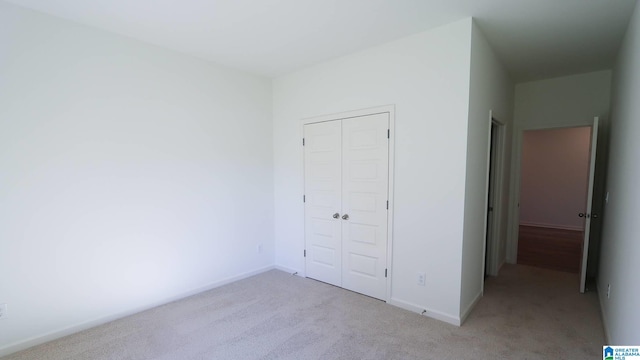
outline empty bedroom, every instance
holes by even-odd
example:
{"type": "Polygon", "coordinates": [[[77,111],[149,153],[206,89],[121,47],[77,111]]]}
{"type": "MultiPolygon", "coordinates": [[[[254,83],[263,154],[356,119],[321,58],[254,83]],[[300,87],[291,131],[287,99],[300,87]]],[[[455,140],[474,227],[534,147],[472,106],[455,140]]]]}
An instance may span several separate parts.
{"type": "Polygon", "coordinates": [[[53,359],[585,359],[640,346],[637,275],[639,255],[640,157],[640,9],[635,0],[463,0],[459,1],[427,0],[246,0],[0,0],[0,359],[53,359]],[[559,161],[571,155],[567,140],[530,139],[529,134],[582,128],[579,172],[559,161]],[[544,252],[563,243],[523,236],[536,231],[573,234],[570,254],[544,252]],[[572,178],[580,172],[576,185],[552,189],[547,180],[572,178]],[[551,192],[549,208],[529,210],[551,192]],[[571,192],[577,200],[553,206],[571,192]]]}

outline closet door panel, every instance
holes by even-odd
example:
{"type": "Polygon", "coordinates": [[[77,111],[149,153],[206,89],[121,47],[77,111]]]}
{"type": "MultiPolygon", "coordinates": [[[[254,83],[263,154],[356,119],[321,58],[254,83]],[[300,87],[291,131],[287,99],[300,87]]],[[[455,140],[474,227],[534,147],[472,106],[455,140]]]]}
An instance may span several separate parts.
{"type": "Polygon", "coordinates": [[[389,117],[386,113],[342,120],[342,273],[342,286],[347,289],[380,299],[386,299],[386,279],[385,274],[387,258],[387,210],[389,171],[389,144],[388,139],[389,117]]]}
{"type": "Polygon", "coordinates": [[[306,276],[318,280],[342,287],[342,252],[341,229],[341,184],[342,180],[341,167],[341,123],[337,121],[304,125],[304,132],[305,143],[304,152],[305,202],[305,222],[306,276]]]}

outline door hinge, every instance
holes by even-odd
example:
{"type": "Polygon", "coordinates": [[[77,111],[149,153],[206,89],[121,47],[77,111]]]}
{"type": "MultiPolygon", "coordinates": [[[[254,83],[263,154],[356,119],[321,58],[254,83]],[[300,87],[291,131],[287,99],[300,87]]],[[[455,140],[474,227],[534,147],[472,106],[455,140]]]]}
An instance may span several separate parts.
{"type": "Polygon", "coordinates": [[[303,138],[302,141],[302,145],[305,146],[305,138],[303,138]]]}
{"type": "Polygon", "coordinates": [[[303,195],[303,203],[306,202],[306,195],[303,195]]]}
{"type": "Polygon", "coordinates": [[[390,139],[390,129],[388,129],[387,134],[387,138],[390,139]]]}
{"type": "Polygon", "coordinates": [[[388,211],[389,207],[389,202],[387,199],[386,204],[386,208],[388,211]]]}
{"type": "Polygon", "coordinates": [[[385,278],[387,278],[388,272],[386,268],[385,271],[385,278]]]}
{"type": "Polygon", "coordinates": [[[306,257],[306,250],[304,250],[304,257],[306,257]]]}

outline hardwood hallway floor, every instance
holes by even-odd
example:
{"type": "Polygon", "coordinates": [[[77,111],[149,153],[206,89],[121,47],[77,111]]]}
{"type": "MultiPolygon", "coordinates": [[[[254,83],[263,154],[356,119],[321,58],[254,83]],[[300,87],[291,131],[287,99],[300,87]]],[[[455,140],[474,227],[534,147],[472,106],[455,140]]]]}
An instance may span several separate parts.
{"type": "Polygon", "coordinates": [[[580,269],[580,264],[582,249],[583,235],[583,231],[576,231],[520,225],[519,229],[518,248],[518,264],[527,265],[573,273],[578,273],[580,269]]]}

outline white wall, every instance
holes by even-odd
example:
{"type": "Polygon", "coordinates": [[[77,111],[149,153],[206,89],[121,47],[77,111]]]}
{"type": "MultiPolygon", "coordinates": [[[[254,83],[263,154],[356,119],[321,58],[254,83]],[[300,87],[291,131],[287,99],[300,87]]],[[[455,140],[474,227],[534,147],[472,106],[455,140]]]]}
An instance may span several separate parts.
{"type": "Polygon", "coordinates": [[[640,288],[638,284],[638,274],[640,274],[640,223],[637,218],[640,213],[640,140],[640,101],[640,8],[637,4],[614,68],[610,153],[607,181],[607,189],[610,193],[609,201],[605,208],[600,269],[598,280],[598,288],[605,326],[610,343],[618,345],[633,344],[640,344],[638,299],[640,299],[640,288]],[[610,298],[606,296],[608,283],[611,287],[610,298]]]}
{"type": "MultiPolygon", "coordinates": [[[[611,70],[595,72],[517,84],[515,88],[513,145],[509,213],[509,231],[507,247],[507,260],[512,263],[516,263],[517,253],[517,239],[519,220],[518,204],[519,200],[522,147],[522,134],[524,130],[582,126],[591,126],[594,117],[600,117],[599,136],[598,140],[593,208],[599,213],[602,208],[607,152],[610,97],[611,70]]],[[[599,244],[597,237],[600,231],[601,222],[595,220],[592,224],[592,233],[595,237],[589,247],[595,250],[590,252],[589,264],[596,264],[599,244]]],[[[590,268],[590,273],[594,273],[596,269],[590,268]]]]}
{"type": "Polygon", "coordinates": [[[522,163],[520,205],[520,224],[525,225],[557,228],[580,231],[584,230],[585,217],[579,217],[577,213],[585,213],[590,163],[591,127],[576,127],[545,130],[532,130],[524,132],[522,147],[522,163]]]}
{"type": "MultiPolygon", "coordinates": [[[[462,278],[460,311],[464,318],[482,294],[484,274],[484,266],[488,171],[491,116],[507,126],[508,131],[511,127],[513,96],[513,84],[503,66],[497,58],[478,27],[474,24],[472,30],[471,55],[470,90],[468,121],[468,136],[466,154],[466,175],[464,217],[464,234],[462,258],[462,278]]],[[[507,223],[505,216],[495,213],[501,220],[501,229],[496,234],[498,248],[504,248],[504,237],[507,223]]],[[[508,185],[507,178],[509,171],[504,172],[502,188],[496,190],[506,200],[508,185]]],[[[510,149],[506,148],[503,163],[508,162],[510,149]]],[[[494,209],[504,208],[506,217],[506,207],[501,204],[494,209]]],[[[501,263],[503,259],[497,259],[501,263]]]]}
{"type": "Polygon", "coordinates": [[[563,127],[588,125],[595,115],[606,119],[609,112],[611,71],[607,70],[595,72],[517,84],[515,88],[515,103],[514,113],[516,125],[523,129],[537,129],[549,127],[563,127]]]}
{"type": "Polygon", "coordinates": [[[303,193],[303,153],[301,143],[301,119],[309,117],[383,105],[394,104],[396,111],[395,142],[395,203],[391,203],[394,213],[393,260],[391,272],[392,289],[391,303],[418,311],[426,309],[428,315],[452,322],[459,322],[462,236],[464,201],[471,35],[471,20],[467,19],[328,62],[278,78],[274,80],[275,211],[276,265],[304,274],[303,193]],[[427,273],[426,286],[416,285],[417,272],[427,273]]]}
{"type": "Polygon", "coordinates": [[[0,321],[0,354],[180,296],[273,265],[273,214],[271,92],[271,80],[223,68],[173,52],[0,2],[0,303],[8,303],[8,318],[0,321]],[[264,253],[257,254],[257,244],[264,244],[264,253]]]}

